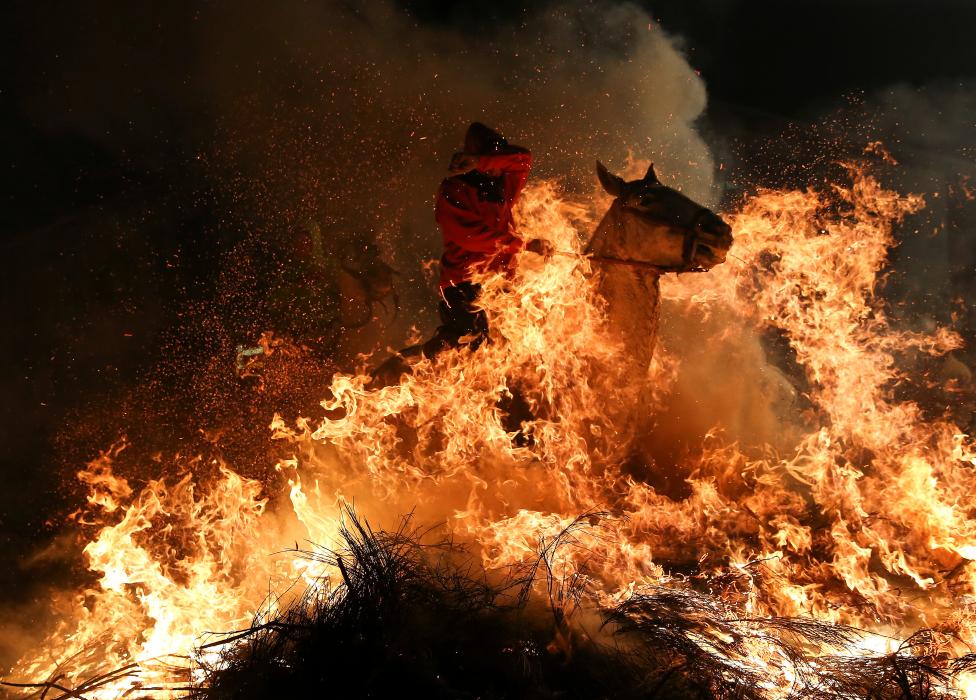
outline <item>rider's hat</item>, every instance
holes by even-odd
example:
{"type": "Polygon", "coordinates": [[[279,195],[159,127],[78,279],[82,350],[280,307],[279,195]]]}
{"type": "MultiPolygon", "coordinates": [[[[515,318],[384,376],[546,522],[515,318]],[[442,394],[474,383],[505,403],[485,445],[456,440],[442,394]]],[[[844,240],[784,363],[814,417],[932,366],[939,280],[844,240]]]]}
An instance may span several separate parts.
{"type": "Polygon", "coordinates": [[[464,144],[464,152],[473,155],[481,155],[497,151],[499,147],[506,145],[508,143],[502,135],[484,124],[479,122],[474,122],[469,127],[465,135],[464,144]]]}

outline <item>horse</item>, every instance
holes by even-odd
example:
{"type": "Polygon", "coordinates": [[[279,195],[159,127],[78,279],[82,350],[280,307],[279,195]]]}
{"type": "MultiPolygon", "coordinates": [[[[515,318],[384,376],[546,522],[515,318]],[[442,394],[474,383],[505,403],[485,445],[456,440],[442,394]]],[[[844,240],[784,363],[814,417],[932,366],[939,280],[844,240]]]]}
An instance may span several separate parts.
{"type": "Polygon", "coordinates": [[[600,222],[584,250],[594,261],[598,276],[597,290],[606,302],[608,331],[612,336],[623,339],[625,347],[624,360],[628,365],[629,375],[639,382],[649,369],[656,340],[660,311],[659,277],[667,273],[704,272],[724,262],[733,241],[732,228],[716,214],[680,192],[661,183],[652,163],[642,179],[629,181],[609,172],[602,163],[597,162],[597,177],[604,190],[614,197],[613,203],[600,222]]]}

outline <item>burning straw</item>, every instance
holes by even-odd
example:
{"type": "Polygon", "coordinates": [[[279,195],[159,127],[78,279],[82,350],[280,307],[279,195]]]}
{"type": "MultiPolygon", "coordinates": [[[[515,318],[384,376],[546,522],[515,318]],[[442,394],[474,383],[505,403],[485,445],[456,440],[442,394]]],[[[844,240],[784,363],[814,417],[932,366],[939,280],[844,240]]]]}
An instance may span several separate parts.
{"type": "MultiPolygon", "coordinates": [[[[755,648],[775,649],[794,677],[782,698],[932,698],[946,695],[954,677],[976,666],[976,656],[950,660],[934,654],[930,631],[919,632],[888,655],[854,657],[830,652],[857,644],[867,633],[850,627],[801,618],[743,618],[728,594],[737,584],[731,577],[700,577],[644,589],[612,608],[599,608],[582,571],[560,580],[555,572],[559,549],[580,547],[579,532],[598,527],[606,514],[586,514],[548,541],[542,541],[537,559],[503,573],[481,571],[464,546],[413,526],[407,517],[394,532],[375,531],[350,509],[341,530],[342,549],[316,548],[294,552],[340,572],[336,585],[324,579],[278,613],[258,615],[248,629],[224,634],[198,648],[192,685],[136,686],[139,698],[175,694],[199,700],[355,693],[368,696],[594,698],[769,698],[768,670],[754,654],[755,648]]],[[[43,683],[5,685],[31,689],[50,699],[99,697],[99,690],[123,678],[140,678],[140,665],[133,663],[67,688],[59,676],[43,683]]]]}
{"type": "MultiPolygon", "coordinates": [[[[899,329],[876,294],[896,227],[923,205],[921,198],[893,193],[860,168],[847,167],[823,190],[758,192],[730,216],[737,242],[728,262],[709,273],[662,282],[662,295],[708,353],[662,347],[645,377],[626,374],[622,340],[606,334],[606,315],[587,260],[564,255],[545,265],[524,257],[515,280],[482,279],[493,337],[476,352],[449,353],[418,366],[398,384],[371,392],[366,374],[336,375],[328,392],[328,419],[275,422],[274,433],[295,455],[278,465],[284,487],[269,504],[267,486],[242,478],[224,464],[201,465],[136,490],[113,475],[111,453],[85,472],[93,493],[85,517],[92,531],[86,555],[99,581],[79,598],[37,653],[27,654],[14,672],[17,679],[43,679],[102,698],[164,685],[174,677],[154,671],[135,680],[108,671],[172,653],[195,659],[184,675],[197,695],[283,694],[287,687],[399,689],[417,687],[433,695],[624,697],[943,697],[974,687],[976,560],[976,449],[951,417],[907,399],[894,388],[911,381],[904,358],[923,363],[960,345],[946,328],[930,334],[899,329]],[[739,365],[804,397],[776,416],[792,438],[777,446],[722,437],[757,396],[747,384],[706,404],[719,429],[671,466],[654,460],[653,441],[668,432],[667,391],[690,364],[755,357],[760,333],[776,332],[794,355],[792,377],[770,365],[739,365]],[[432,546],[397,518],[414,509],[417,523],[444,523],[447,540],[432,546]],[[531,410],[516,441],[499,406],[516,393],[531,410]],[[266,556],[291,540],[322,543],[306,558],[266,556]],[[205,632],[242,628],[257,623],[224,645],[198,647],[205,632]],[[654,486],[665,469],[684,487],[678,494],[654,486]],[[352,502],[377,525],[376,531],[344,510],[352,502]],[[111,679],[96,689],[85,678],[111,679]],[[199,484],[190,471],[211,475],[199,484]]],[[[520,222],[528,237],[547,237],[559,250],[579,251],[602,204],[567,202],[550,183],[526,191],[520,222]]],[[[706,397],[725,376],[705,372],[699,395],[706,397]]]]}
{"type": "Polygon", "coordinates": [[[296,604],[276,617],[207,646],[226,649],[217,662],[208,666],[191,698],[241,698],[345,691],[373,695],[402,694],[444,697],[713,698],[765,698],[769,689],[764,669],[750,660],[750,645],[774,646],[793,667],[796,679],[787,696],[810,698],[934,698],[951,686],[951,678],[976,663],[976,656],[947,662],[932,655],[927,632],[921,632],[887,656],[868,658],[823,653],[855,644],[867,634],[851,627],[798,618],[745,619],[714,593],[730,584],[712,577],[646,589],[611,609],[596,607],[582,572],[557,580],[553,564],[560,549],[579,547],[578,532],[599,526],[606,514],[585,514],[549,541],[540,542],[538,558],[489,581],[464,548],[446,539],[424,545],[425,532],[410,528],[408,518],[395,533],[377,532],[349,510],[341,551],[310,550],[303,554],[341,570],[341,584],[329,590],[313,588],[296,604]],[[532,589],[548,591],[548,596],[531,597],[532,589]]]}

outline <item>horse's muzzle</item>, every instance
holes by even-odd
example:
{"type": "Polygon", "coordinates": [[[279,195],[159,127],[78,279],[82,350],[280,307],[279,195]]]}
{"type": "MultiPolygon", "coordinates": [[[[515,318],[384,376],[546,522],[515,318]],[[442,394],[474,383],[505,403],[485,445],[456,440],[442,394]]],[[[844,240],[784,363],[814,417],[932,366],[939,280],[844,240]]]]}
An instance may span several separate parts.
{"type": "Polygon", "coordinates": [[[733,242],[732,227],[714,213],[708,212],[705,216],[701,217],[697,223],[696,263],[703,268],[708,269],[724,262],[733,242]]]}

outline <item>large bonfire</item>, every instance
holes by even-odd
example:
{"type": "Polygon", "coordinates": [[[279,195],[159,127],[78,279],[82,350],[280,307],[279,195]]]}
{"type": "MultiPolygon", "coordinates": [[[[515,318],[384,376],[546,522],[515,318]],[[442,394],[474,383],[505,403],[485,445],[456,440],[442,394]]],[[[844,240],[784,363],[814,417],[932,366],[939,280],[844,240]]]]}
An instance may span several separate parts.
{"type": "MultiPolygon", "coordinates": [[[[788,341],[798,369],[792,384],[804,387],[781,417],[783,434],[776,445],[736,443],[719,427],[678,465],[655,464],[645,444],[657,425],[667,423],[669,389],[683,362],[683,347],[659,346],[647,377],[623,376],[622,339],[608,336],[590,262],[583,254],[557,256],[547,263],[526,253],[514,279],[485,278],[482,301],[491,321],[491,341],[475,352],[462,351],[421,362],[396,385],[369,390],[367,373],[337,375],[323,393],[325,418],[275,421],[271,429],[294,455],[278,464],[279,481],[265,484],[243,478],[229,465],[185,462],[139,489],[112,473],[118,445],[78,474],[91,493],[78,518],[93,534],[84,551],[98,584],[62,604],[59,623],[43,645],[26,653],[8,680],[53,684],[52,696],[116,697],[131,689],[156,696],[176,695],[202,682],[237,641],[213,635],[270,622],[295,605],[313,606],[351,584],[341,556],[294,556],[290,548],[341,551],[352,508],[376,529],[396,530],[403,515],[434,528],[417,537],[451,537],[498,582],[528,562],[546,567],[526,592],[561,610],[553,639],[567,655],[575,637],[566,631],[605,611],[618,626],[654,626],[651,602],[687,619],[668,633],[717,664],[716,694],[735,675],[750,679],[754,697],[781,698],[811,692],[842,695],[837,659],[871,664],[879,659],[926,662],[930,693],[965,696],[976,684],[967,667],[976,632],[970,601],[976,592],[976,454],[972,440],[946,417],[924,410],[897,386],[909,380],[898,368],[909,356],[944,354],[961,343],[952,332],[919,333],[895,329],[875,293],[898,224],[925,205],[920,197],[887,191],[864,169],[850,165],[843,180],[819,191],[759,191],[726,215],[737,241],[727,262],[708,273],[662,279],[665,314],[683,314],[716,332],[696,341],[719,352],[734,346],[735,336],[774,331],[788,341]],[[502,410],[516,395],[529,417],[515,436],[502,410]],[[651,485],[662,468],[686,478],[680,495],[651,485]],[[619,421],[639,413],[635,435],[619,421]]],[[[562,251],[579,253],[606,201],[571,202],[550,182],[528,188],[518,216],[528,238],[546,238],[562,251]]]]}

